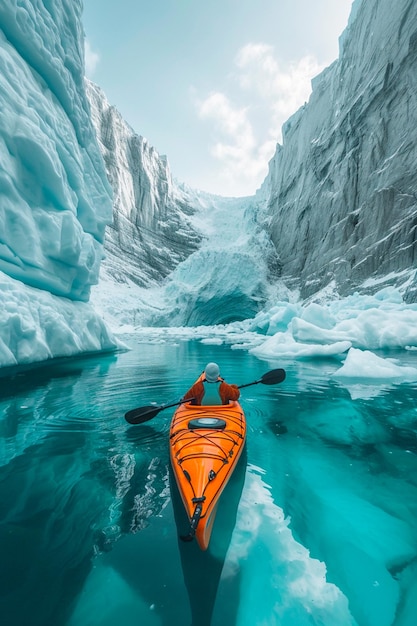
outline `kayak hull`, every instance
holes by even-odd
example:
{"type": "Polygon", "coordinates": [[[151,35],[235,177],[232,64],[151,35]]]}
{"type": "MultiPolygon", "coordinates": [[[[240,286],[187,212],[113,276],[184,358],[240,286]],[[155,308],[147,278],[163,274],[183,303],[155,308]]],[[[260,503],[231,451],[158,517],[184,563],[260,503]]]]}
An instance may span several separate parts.
{"type": "Polygon", "coordinates": [[[186,540],[196,539],[200,548],[205,551],[208,547],[215,519],[220,497],[235,469],[244,447],[246,438],[246,419],[239,402],[231,402],[227,405],[200,406],[184,403],[175,411],[170,428],[170,457],[172,468],[181,498],[190,521],[190,531],[188,536],[182,538],[186,540]]]}

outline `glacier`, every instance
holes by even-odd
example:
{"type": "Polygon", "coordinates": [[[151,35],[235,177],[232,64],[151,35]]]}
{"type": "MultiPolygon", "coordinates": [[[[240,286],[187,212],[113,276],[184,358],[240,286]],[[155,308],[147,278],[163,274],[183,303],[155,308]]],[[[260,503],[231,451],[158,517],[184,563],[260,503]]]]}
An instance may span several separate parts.
{"type": "Polygon", "coordinates": [[[0,7],[0,98],[2,102],[0,120],[0,186],[2,198],[0,209],[0,367],[33,362],[57,356],[69,356],[84,351],[115,349],[119,344],[88,302],[91,286],[97,283],[106,227],[112,216],[112,193],[98,145],[84,88],[84,54],[81,1],[59,3],[4,0],[0,7]]]}
{"type": "Polygon", "coordinates": [[[111,191],[98,149],[83,86],[83,41],[81,27],[81,3],[49,4],[4,0],[0,10],[0,20],[2,27],[1,54],[1,92],[2,106],[1,127],[2,195],[0,269],[12,277],[39,288],[47,287],[51,293],[77,300],[88,300],[89,288],[97,279],[105,227],[112,213],[111,191]]]}

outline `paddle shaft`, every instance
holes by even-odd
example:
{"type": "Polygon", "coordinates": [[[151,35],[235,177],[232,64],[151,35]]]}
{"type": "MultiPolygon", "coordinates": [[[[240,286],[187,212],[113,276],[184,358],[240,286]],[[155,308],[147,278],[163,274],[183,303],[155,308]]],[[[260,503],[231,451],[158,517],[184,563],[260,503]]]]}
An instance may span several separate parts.
{"type": "Polygon", "coordinates": [[[258,380],[253,382],[241,385],[238,386],[238,389],[240,389],[255,385],[263,382],[261,381],[263,380],[258,380]]]}
{"type": "MultiPolygon", "coordinates": [[[[195,398],[190,398],[186,400],[181,400],[170,404],[159,406],[153,406],[153,405],[141,407],[128,411],[125,415],[126,421],[132,424],[138,424],[143,423],[152,419],[162,410],[176,406],[178,406],[184,402],[190,402],[195,398]]],[[[265,374],[258,380],[238,386],[238,390],[244,388],[258,384],[263,384],[270,385],[282,382],[286,378],[286,373],[284,369],[276,369],[270,371],[265,374]]]]}

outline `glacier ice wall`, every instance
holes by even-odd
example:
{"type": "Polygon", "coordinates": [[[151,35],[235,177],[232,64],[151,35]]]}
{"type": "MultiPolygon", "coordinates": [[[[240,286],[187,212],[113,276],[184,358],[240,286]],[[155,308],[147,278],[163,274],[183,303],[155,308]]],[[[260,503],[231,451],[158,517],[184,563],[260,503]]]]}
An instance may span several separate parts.
{"type": "Polygon", "coordinates": [[[32,0],[2,0],[0,7],[0,98],[1,104],[0,127],[0,186],[2,197],[0,208],[0,271],[24,283],[75,300],[87,301],[91,285],[97,283],[105,227],[112,217],[112,191],[107,179],[92,124],[84,87],[84,39],[81,20],[82,0],[70,0],[39,2],[32,0]]]}
{"type": "MultiPolygon", "coordinates": [[[[265,220],[280,258],[283,278],[289,286],[300,287],[302,297],[308,297],[333,281],[342,295],[349,293],[366,279],[403,272],[416,267],[417,195],[417,3],[413,0],[399,0],[393,3],[388,0],[355,0],[348,25],[341,37],[339,59],[313,80],[310,100],[287,121],[283,128],[283,146],[279,145],[269,167],[269,173],[257,195],[264,202],[265,220]]],[[[408,300],[416,300],[417,289],[409,289],[408,300]]]]}
{"type": "Polygon", "coordinates": [[[107,230],[105,243],[106,257],[104,264],[106,271],[121,283],[127,277],[140,286],[150,286],[158,283],[181,262],[197,249],[203,237],[190,219],[201,206],[195,193],[173,181],[167,158],[159,154],[144,137],[137,134],[126,122],[115,107],[110,105],[101,89],[87,79],[86,84],[88,98],[90,102],[93,121],[106,167],[107,175],[114,193],[112,222],[107,230]]]}
{"type": "Polygon", "coordinates": [[[82,0],[3,0],[0,4],[0,352],[0,367],[11,366],[80,353],[114,349],[119,345],[88,301],[91,285],[97,284],[106,224],[112,219],[112,193],[92,123],[84,86],[84,38],[81,19],[82,0]]]}
{"type": "Polygon", "coordinates": [[[274,249],[269,239],[256,223],[256,205],[251,198],[225,198],[200,195],[200,202],[206,197],[207,207],[205,214],[200,216],[200,224],[207,237],[196,251],[176,267],[160,290],[158,306],[155,299],[152,311],[145,308],[142,313],[142,325],[191,326],[222,324],[254,317],[269,298],[273,276],[274,249]]]}

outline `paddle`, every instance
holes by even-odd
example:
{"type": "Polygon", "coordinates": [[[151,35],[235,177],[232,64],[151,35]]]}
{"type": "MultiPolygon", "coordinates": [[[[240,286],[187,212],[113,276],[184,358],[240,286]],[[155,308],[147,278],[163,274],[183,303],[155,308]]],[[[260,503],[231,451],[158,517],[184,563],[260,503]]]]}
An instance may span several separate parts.
{"type": "MultiPolygon", "coordinates": [[[[188,399],[184,401],[183,400],[170,404],[157,406],[151,405],[136,408],[129,411],[125,414],[126,421],[131,424],[141,424],[154,418],[161,411],[171,407],[178,406],[184,402],[189,402],[193,399],[188,399]]],[[[261,383],[261,384],[270,385],[277,384],[285,380],[286,374],[285,369],[274,369],[264,374],[260,379],[253,382],[238,386],[239,389],[245,388],[254,385],[261,383]]]]}

